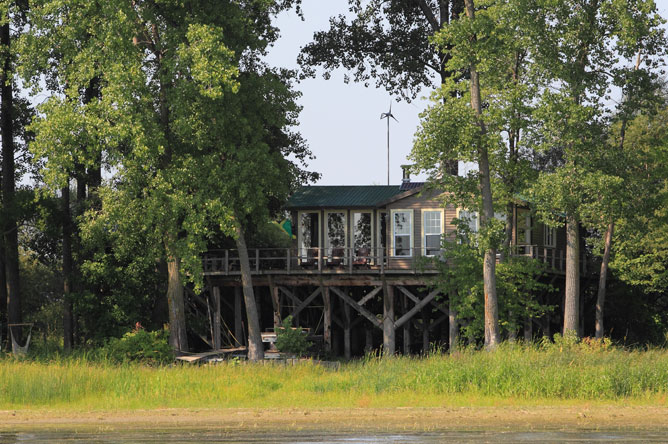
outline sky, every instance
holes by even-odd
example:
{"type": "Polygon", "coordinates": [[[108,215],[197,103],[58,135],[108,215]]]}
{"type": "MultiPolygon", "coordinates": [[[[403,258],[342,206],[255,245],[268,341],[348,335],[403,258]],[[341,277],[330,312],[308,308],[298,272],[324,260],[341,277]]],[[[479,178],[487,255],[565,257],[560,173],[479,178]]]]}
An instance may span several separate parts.
{"type": "MultiPolygon", "coordinates": [[[[344,70],[336,70],[328,81],[320,76],[302,81],[295,86],[303,94],[299,102],[303,108],[298,129],[305,138],[316,158],[309,163],[309,169],[322,173],[318,185],[383,185],[387,183],[387,121],[379,119],[382,112],[387,112],[392,102],[392,112],[398,121],[390,121],[390,184],[399,184],[403,176],[400,165],[408,163],[407,157],[411,150],[414,135],[419,125],[419,116],[428,104],[428,91],[424,91],[420,98],[410,103],[398,102],[383,89],[355,83],[345,84],[343,80],[344,70]]],[[[275,23],[281,31],[281,36],[266,58],[267,62],[278,67],[297,68],[297,56],[301,47],[310,42],[315,31],[329,29],[329,17],[347,13],[348,0],[303,0],[304,21],[293,11],[281,14],[275,23]]],[[[668,18],[668,0],[656,0],[659,11],[663,18],[668,18]]],[[[412,180],[420,180],[424,177],[416,176],[412,180]]]]}

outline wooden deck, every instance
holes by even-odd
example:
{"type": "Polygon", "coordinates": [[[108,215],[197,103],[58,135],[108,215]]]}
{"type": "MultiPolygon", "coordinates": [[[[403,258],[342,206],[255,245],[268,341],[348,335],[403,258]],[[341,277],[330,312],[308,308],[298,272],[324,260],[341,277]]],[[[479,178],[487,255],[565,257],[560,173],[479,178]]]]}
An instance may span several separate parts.
{"type": "MultiPolygon", "coordinates": [[[[432,276],[438,273],[433,264],[421,249],[411,249],[411,255],[407,257],[388,256],[384,249],[373,249],[355,250],[351,248],[336,248],[332,249],[318,248],[304,249],[288,248],[284,249],[266,248],[249,249],[249,258],[252,276],[298,277],[344,277],[386,276],[390,277],[413,276],[432,276]]],[[[204,276],[241,276],[237,250],[211,250],[203,257],[204,276]]],[[[513,256],[532,258],[545,263],[550,274],[565,275],[565,252],[554,248],[526,245],[514,247],[513,256]]],[[[581,260],[581,270],[585,275],[594,271],[593,265],[584,253],[581,260]]]]}

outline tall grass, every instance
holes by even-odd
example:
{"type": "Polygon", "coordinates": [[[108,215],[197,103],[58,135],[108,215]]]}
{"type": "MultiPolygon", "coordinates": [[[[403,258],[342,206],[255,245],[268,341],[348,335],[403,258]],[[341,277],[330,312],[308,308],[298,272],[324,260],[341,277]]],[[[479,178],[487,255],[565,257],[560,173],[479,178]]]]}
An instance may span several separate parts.
{"type": "Polygon", "coordinates": [[[0,360],[0,409],[51,408],[78,410],[87,409],[131,409],[169,407],[195,408],[354,407],[480,405],[507,403],[549,403],[557,401],[598,401],[633,400],[638,403],[665,404],[668,391],[668,351],[661,349],[633,351],[616,348],[573,345],[548,347],[505,345],[495,352],[463,351],[451,356],[435,354],[425,358],[402,357],[385,360],[375,356],[344,364],[337,371],[308,363],[293,366],[228,363],[219,365],[152,367],[94,362],[83,357],[49,362],[19,361],[9,358],[0,360]]]}

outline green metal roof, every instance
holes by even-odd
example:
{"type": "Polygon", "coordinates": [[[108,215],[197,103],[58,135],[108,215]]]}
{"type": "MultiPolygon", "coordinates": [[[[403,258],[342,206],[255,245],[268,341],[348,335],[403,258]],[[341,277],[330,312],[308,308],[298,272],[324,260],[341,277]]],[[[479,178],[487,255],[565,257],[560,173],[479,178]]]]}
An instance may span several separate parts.
{"type": "Polygon", "coordinates": [[[370,185],[368,186],[305,186],[296,191],[290,198],[286,205],[286,209],[327,208],[369,208],[374,207],[378,204],[389,199],[402,192],[400,185],[381,186],[383,185],[370,185]]]}

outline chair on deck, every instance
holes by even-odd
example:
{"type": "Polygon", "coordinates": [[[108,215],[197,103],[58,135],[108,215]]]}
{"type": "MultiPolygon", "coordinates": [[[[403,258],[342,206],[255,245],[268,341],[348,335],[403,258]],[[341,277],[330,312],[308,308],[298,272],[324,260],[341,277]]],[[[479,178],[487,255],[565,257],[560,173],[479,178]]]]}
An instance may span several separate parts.
{"type": "Polygon", "coordinates": [[[358,266],[370,266],[371,261],[370,258],[370,248],[366,247],[362,247],[357,250],[353,261],[353,265],[358,266]]]}
{"type": "Polygon", "coordinates": [[[341,247],[336,247],[331,249],[331,255],[329,259],[329,264],[333,266],[339,266],[343,264],[343,261],[345,253],[345,249],[341,247]]]}

